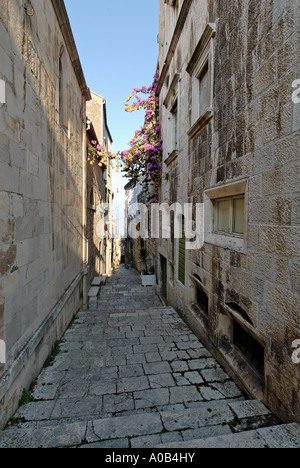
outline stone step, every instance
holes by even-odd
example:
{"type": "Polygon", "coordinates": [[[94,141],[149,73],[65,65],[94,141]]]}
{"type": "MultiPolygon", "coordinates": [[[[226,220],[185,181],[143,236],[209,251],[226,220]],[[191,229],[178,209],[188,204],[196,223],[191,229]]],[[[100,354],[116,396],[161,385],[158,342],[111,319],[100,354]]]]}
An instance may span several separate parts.
{"type": "Polygon", "coordinates": [[[77,422],[75,423],[62,423],[55,425],[49,425],[45,426],[37,425],[36,426],[24,424],[24,427],[11,428],[4,431],[0,432],[0,448],[52,448],[69,447],[81,445],[85,440],[87,426],[87,422],[77,422]]]}
{"type": "Polygon", "coordinates": [[[219,448],[296,448],[300,448],[300,424],[295,423],[263,428],[220,436],[199,439],[159,445],[156,449],[171,449],[173,448],[180,449],[219,448]]]}
{"type": "Polygon", "coordinates": [[[260,402],[255,400],[231,400],[225,399],[223,400],[214,400],[207,402],[202,402],[194,407],[180,411],[166,411],[161,414],[164,427],[166,431],[183,431],[191,429],[207,428],[211,426],[227,425],[235,430],[243,430],[243,422],[245,424],[254,418],[265,421],[265,417],[271,412],[260,402]]]}
{"type": "Polygon", "coordinates": [[[92,286],[97,286],[99,287],[105,285],[106,283],[107,278],[103,276],[98,276],[100,277],[96,277],[93,279],[92,286]]]}
{"type": "Polygon", "coordinates": [[[129,439],[131,439],[131,446],[135,448],[144,448],[145,440],[150,448],[164,447],[160,443],[176,439],[178,441],[171,444],[165,444],[165,448],[215,446],[251,446],[255,447],[276,446],[280,447],[285,445],[300,447],[300,425],[287,425],[247,430],[249,419],[254,417],[258,418],[267,416],[269,412],[263,404],[257,401],[243,401],[218,400],[209,402],[203,402],[192,408],[179,410],[173,409],[157,412],[145,412],[113,417],[92,420],[74,421],[58,420],[45,422],[24,422],[0,432],[0,448],[47,448],[79,446],[89,444],[101,443],[109,441],[111,447],[116,449],[120,440],[127,441],[129,448],[129,439]],[[185,442],[177,439],[180,434],[185,438],[185,442]],[[232,430],[243,431],[231,434],[232,430]]]}

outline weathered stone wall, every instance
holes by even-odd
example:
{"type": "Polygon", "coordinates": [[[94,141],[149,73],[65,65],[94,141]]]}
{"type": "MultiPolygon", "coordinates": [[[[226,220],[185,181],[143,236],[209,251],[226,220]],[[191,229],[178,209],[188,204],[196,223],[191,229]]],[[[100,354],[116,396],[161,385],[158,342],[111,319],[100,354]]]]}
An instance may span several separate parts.
{"type": "Polygon", "coordinates": [[[5,103],[0,104],[0,208],[1,212],[0,233],[0,337],[6,342],[6,365],[2,367],[2,374],[0,378],[0,425],[4,424],[15,408],[24,387],[28,387],[40,370],[55,340],[60,338],[80,304],[82,270],[83,220],[83,118],[85,114],[85,101],[76,75],[51,1],[0,0],[0,77],[5,83],[5,103]],[[61,128],[59,117],[59,58],[61,53],[64,58],[64,94],[68,117],[67,128],[61,128]],[[31,12],[33,6],[33,17],[26,14],[31,12]]]}
{"type": "Polygon", "coordinates": [[[224,364],[251,395],[260,397],[284,419],[300,419],[300,401],[299,396],[300,368],[292,361],[293,341],[300,338],[299,253],[300,230],[299,225],[299,181],[300,128],[298,104],[292,103],[293,81],[299,77],[300,54],[299,3],[292,0],[280,1],[237,0],[201,2],[188,0],[182,5],[191,3],[181,28],[175,30],[176,39],[174,53],[167,53],[165,30],[166,9],[171,7],[160,1],[161,27],[159,36],[160,48],[159,62],[161,74],[160,101],[162,136],[168,138],[167,108],[164,104],[174,75],[180,72],[180,81],[176,90],[180,104],[179,145],[177,157],[163,166],[162,201],[178,201],[199,203],[206,202],[208,190],[226,186],[238,181],[246,181],[246,231],[242,248],[236,248],[207,239],[202,250],[187,252],[185,287],[179,283],[176,274],[177,268],[176,259],[172,262],[172,244],[162,240],[157,249],[169,259],[169,277],[175,270],[175,280],[168,282],[168,297],[200,336],[206,341],[224,364]],[[213,117],[197,132],[186,135],[190,131],[193,104],[192,77],[186,70],[208,22],[216,24],[216,34],[214,39],[213,117]],[[237,321],[264,349],[265,368],[262,382],[257,376],[252,367],[233,343],[233,327],[237,321]],[[196,301],[195,275],[208,297],[208,314],[192,306],[196,301]],[[227,305],[232,303],[241,308],[233,310],[227,305]],[[243,318],[240,311],[247,313],[243,318]]]}
{"type": "MultiPolygon", "coordinates": [[[[88,194],[88,207],[87,224],[89,247],[89,264],[90,268],[89,275],[90,283],[95,275],[101,275],[110,274],[112,270],[112,259],[113,241],[111,229],[111,223],[113,216],[112,211],[112,201],[113,197],[111,164],[108,160],[108,164],[100,166],[96,163],[92,165],[88,164],[87,176],[88,194]],[[92,190],[94,195],[93,206],[91,203],[91,194],[92,190]]],[[[105,146],[108,151],[112,152],[112,145],[111,136],[107,125],[106,118],[105,99],[101,96],[91,91],[92,98],[87,104],[87,116],[91,120],[94,136],[88,136],[91,140],[95,139],[100,145],[105,146]]]]}

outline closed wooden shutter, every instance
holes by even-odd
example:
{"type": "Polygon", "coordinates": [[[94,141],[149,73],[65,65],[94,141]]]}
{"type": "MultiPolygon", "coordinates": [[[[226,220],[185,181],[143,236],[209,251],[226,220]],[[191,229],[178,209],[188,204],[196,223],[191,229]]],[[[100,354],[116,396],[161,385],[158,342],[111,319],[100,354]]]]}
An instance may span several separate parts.
{"type": "Polygon", "coordinates": [[[186,253],[186,247],[185,228],[184,217],[182,217],[181,224],[181,237],[179,240],[179,253],[178,274],[178,278],[180,282],[184,285],[185,285],[185,273],[186,253]]]}

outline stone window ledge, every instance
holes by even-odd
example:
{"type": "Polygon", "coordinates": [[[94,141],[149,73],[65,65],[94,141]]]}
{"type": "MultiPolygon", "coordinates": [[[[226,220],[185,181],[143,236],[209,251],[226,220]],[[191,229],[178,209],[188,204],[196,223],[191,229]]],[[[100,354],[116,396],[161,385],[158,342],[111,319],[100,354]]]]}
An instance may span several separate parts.
{"type": "Polygon", "coordinates": [[[188,131],[187,133],[190,138],[191,138],[195,137],[200,130],[206,125],[207,125],[209,121],[213,118],[213,109],[211,108],[207,108],[205,113],[197,119],[197,120],[193,125],[188,131]]]}
{"type": "Polygon", "coordinates": [[[178,150],[173,150],[168,156],[164,162],[168,167],[178,156],[179,152],[178,150]]]}

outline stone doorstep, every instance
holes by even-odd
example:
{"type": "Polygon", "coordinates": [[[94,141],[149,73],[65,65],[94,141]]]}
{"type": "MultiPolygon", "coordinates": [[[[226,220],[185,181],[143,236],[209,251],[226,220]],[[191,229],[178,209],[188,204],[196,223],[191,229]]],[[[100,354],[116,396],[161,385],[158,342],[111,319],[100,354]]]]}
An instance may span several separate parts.
{"type": "Polygon", "coordinates": [[[101,288],[97,287],[93,286],[94,287],[91,287],[88,293],[88,297],[90,298],[94,298],[98,296],[100,289],[101,288]]]}
{"type": "Polygon", "coordinates": [[[98,286],[98,287],[106,284],[106,277],[100,276],[98,277],[96,277],[93,279],[92,286],[98,286]]]}
{"type": "Polygon", "coordinates": [[[95,286],[92,286],[89,291],[88,294],[88,305],[89,309],[93,309],[97,308],[97,301],[100,290],[100,288],[95,286]]]}

